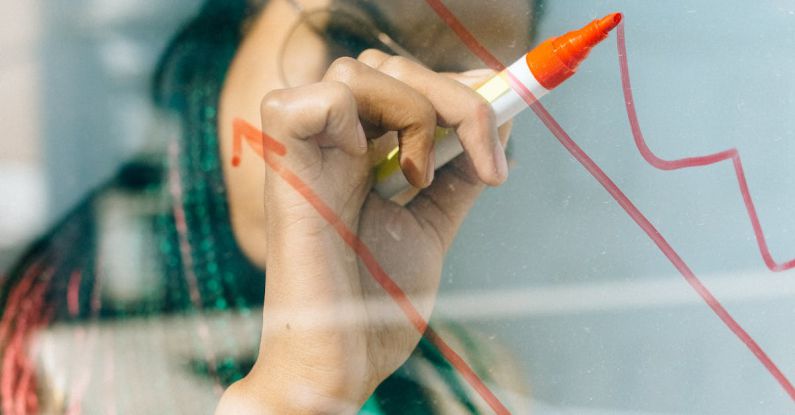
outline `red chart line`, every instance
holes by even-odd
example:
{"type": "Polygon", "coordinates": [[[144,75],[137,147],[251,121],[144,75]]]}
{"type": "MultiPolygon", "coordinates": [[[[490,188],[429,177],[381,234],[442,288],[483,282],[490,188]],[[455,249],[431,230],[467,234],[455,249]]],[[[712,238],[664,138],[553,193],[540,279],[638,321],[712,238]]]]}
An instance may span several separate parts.
{"type": "Polygon", "coordinates": [[[630,80],[624,27],[622,23],[617,29],[617,45],[622,85],[628,117],[634,141],[642,157],[651,165],[662,170],[674,170],[712,165],[727,160],[732,161],[739,187],[755,236],[760,253],[767,267],[774,272],[780,272],[795,268],[795,259],[784,262],[777,262],[773,259],[768,247],[748,186],[739,151],[735,148],[728,149],[720,152],[703,156],[685,158],[674,160],[665,160],[654,154],[647,144],[640,127],[634,101],[630,80]]]}
{"type": "MultiPolygon", "coordinates": [[[[795,388],[773,361],[703,284],[680,256],[650,221],[632,202],[615,183],[566,132],[554,118],[529,90],[512,73],[507,74],[513,89],[522,96],[540,120],[569,152],[603,187],[648,236],[690,285],[720,319],[750,350],[780,385],[793,401],[795,401],[795,388]]],[[[764,237],[753,205],[737,151],[729,150],[704,157],[685,159],[670,162],[656,158],[644,143],[636,115],[633,122],[634,104],[630,105],[628,100],[627,108],[636,142],[647,161],[668,169],[700,166],[714,163],[731,158],[734,164],[744,201],[749,212],[766,265],[777,272],[793,266],[793,260],[786,264],[776,264],[770,259],[764,237]]],[[[440,0],[425,0],[429,5],[451,28],[477,57],[492,69],[501,70],[506,67],[481,44],[477,40],[440,0]]],[[[624,22],[618,26],[619,40],[618,46],[622,69],[622,79],[626,96],[631,97],[626,61],[626,52],[624,40],[624,22]]]]}

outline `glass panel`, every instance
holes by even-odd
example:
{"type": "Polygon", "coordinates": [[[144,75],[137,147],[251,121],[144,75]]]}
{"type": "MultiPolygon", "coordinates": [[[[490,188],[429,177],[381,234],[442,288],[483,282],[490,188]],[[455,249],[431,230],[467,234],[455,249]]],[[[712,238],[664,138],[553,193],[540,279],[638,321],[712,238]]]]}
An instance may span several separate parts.
{"type": "Polygon", "coordinates": [[[4,103],[0,103],[7,137],[0,151],[0,235],[0,413],[208,413],[220,404],[219,413],[298,410],[330,413],[739,414],[791,414],[795,400],[793,340],[795,243],[793,163],[795,141],[786,117],[795,112],[793,2],[767,1],[727,5],[722,1],[525,1],[414,0],[395,2],[309,0],[136,2],[27,1],[0,17],[4,103]],[[499,162],[489,116],[478,112],[479,94],[494,104],[498,119],[516,109],[508,152],[509,180],[480,194],[480,180],[499,182],[499,162]],[[612,28],[568,80],[556,87],[547,81],[569,70],[550,58],[526,65],[523,54],[535,46],[573,62],[577,42],[612,28]],[[434,183],[422,193],[404,186],[427,178],[427,148],[437,142],[434,183]],[[543,42],[607,16],[568,44],[543,42]],[[500,71],[515,62],[506,73],[450,73],[488,67],[500,71]],[[456,130],[469,154],[444,164],[458,152],[456,130]],[[369,144],[367,151],[356,146],[360,125],[369,144]]]}

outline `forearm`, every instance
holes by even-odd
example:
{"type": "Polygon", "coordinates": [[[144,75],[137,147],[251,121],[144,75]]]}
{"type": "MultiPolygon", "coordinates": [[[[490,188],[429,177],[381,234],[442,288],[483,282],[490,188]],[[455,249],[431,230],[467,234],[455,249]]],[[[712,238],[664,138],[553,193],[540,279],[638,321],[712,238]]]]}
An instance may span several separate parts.
{"type": "Polygon", "coordinates": [[[268,273],[263,311],[263,322],[260,345],[256,364],[245,378],[231,386],[224,394],[216,412],[218,414],[355,414],[367,398],[366,345],[360,320],[364,314],[358,301],[351,300],[360,294],[355,283],[359,279],[355,258],[331,226],[312,227],[314,222],[302,221],[269,234],[268,273]]]}

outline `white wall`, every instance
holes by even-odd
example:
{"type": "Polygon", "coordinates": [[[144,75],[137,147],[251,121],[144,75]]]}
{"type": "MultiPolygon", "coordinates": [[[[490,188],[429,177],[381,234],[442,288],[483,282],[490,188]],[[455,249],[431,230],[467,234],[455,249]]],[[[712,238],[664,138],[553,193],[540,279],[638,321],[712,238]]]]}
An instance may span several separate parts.
{"type": "Polygon", "coordinates": [[[0,23],[0,121],[4,134],[0,148],[0,186],[3,196],[0,200],[0,271],[4,271],[28,242],[59,218],[84,196],[86,192],[112,175],[121,163],[145,145],[154,114],[149,99],[150,77],[158,56],[179,25],[196,10],[201,0],[182,0],[175,2],[116,0],[111,1],[91,0],[14,1],[4,0],[0,23]]]}
{"type": "Polygon", "coordinates": [[[39,48],[41,40],[41,6],[38,0],[21,1],[4,0],[1,5],[4,12],[0,14],[0,95],[0,126],[3,132],[2,145],[0,149],[0,188],[3,192],[0,204],[0,270],[20,246],[43,227],[47,199],[41,150],[41,118],[42,104],[39,98],[41,79],[39,48]]]}

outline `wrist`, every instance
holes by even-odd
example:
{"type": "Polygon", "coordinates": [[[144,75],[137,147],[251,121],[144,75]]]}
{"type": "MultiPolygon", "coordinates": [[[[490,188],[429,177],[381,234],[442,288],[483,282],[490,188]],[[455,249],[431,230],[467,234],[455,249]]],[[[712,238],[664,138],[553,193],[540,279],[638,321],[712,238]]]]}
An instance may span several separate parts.
{"type": "Polygon", "coordinates": [[[300,385],[293,381],[283,382],[277,380],[269,381],[262,379],[256,381],[249,376],[231,385],[223,394],[214,415],[225,415],[229,414],[242,415],[265,415],[276,414],[283,415],[299,414],[303,415],[326,414],[354,414],[358,412],[363,402],[351,402],[326,394],[322,394],[306,385],[300,385]]]}
{"type": "Polygon", "coordinates": [[[247,381],[243,379],[232,384],[225,390],[221,398],[215,411],[215,415],[251,415],[276,414],[280,412],[277,406],[269,403],[267,398],[263,394],[256,390],[251,388],[247,381]]]}

